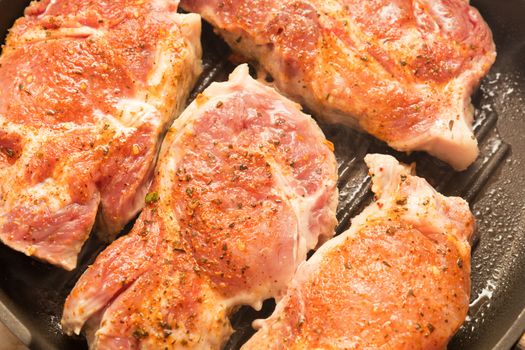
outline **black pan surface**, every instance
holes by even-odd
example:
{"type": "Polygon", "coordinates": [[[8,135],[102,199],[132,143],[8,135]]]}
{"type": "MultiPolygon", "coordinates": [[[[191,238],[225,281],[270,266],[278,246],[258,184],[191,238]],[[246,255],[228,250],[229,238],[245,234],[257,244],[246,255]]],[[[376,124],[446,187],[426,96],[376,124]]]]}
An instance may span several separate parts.
{"type": "MultiPolygon", "coordinates": [[[[481,157],[466,172],[456,173],[447,166],[425,154],[415,153],[409,156],[392,151],[382,143],[370,137],[340,126],[321,125],[327,136],[334,143],[339,166],[340,205],[338,211],[338,234],[348,227],[349,219],[360,211],[370,200],[369,181],[362,159],[367,152],[382,152],[392,154],[405,162],[417,161],[417,172],[446,195],[461,195],[468,200],[477,219],[477,239],[473,249],[471,305],[467,319],[450,344],[448,349],[510,349],[525,329],[525,178],[522,174],[525,169],[525,0],[478,0],[472,2],[480,11],[493,31],[499,58],[473,99],[476,110],[475,132],[480,143],[481,157]]],[[[79,276],[105,246],[94,238],[90,238],[82,253],[79,266],[75,271],[68,272],[37,262],[0,244],[0,319],[31,349],[86,349],[86,342],[81,338],[66,337],[61,331],[59,323],[65,298],[79,276]]],[[[205,24],[203,38],[205,71],[190,100],[213,81],[224,80],[234,67],[228,60],[231,51],[205,24]]],[[[226,349],[237,349],[253,332],[250,326],[251,320],[269,315],[274,307],[273,301],[267,301],[260,313],[246,307],[242,308],[231,318],[236,332],[227,344],[226,349]]],[[[22,13],[29,1],[13,0],[0,0],[0,38],[4,38],[7,30],[22,13]]]]}

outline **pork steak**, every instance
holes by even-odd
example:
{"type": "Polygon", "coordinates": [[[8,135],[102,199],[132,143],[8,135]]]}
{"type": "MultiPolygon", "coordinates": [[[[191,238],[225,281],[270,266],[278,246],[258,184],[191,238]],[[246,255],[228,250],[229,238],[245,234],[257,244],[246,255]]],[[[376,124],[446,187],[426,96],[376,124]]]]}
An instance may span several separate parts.
{"type": "Polygon", "coordinates": [[[232,48],[250,59],[258,60],[263,68],[272,75],[278,88],[329,121],[347,124],[360,128],[384,141],[397,150],[408,151],[423,150],[449,163],[458,170],[464,169],[474,161],[478,154],[477,142],[472,132],[473,110],[469,96],[495,60],[495,48],[490,30],[478,12],[465,0],[371,0],[181,0],[181,6],[186,10],[199,13],[216,27],[232,48]]]}
{"type": "Polygon", "coordinates": [[[312,118],[300,112],[300,107],[249,76],[247,65],[236,68],[228,82],[213,84],[191,104],[171,128],[163,145],[153,184],[146,198],[148,203],[130,233],[110,245],[80,279],[66,301],[62,322],[64,330],[69,333],[78,333],[85,327],[91,349],[158,349],[184,347],[208,349],[220,347],[232,332],[228,317],[239,305],[248,304],[259,309],[265,299],[276,296],[285,289],[299,263],[305,260],[307,251],[332,236],[336,224],[335,211],[337,203],[337,169],[332,147],[312,118]]]}
{"type": "Polygon", "coordinates": [[[448,342],[463,322],[468,311],[470,287],[470,239],[474,226],[473,217],[466,202],[456,197],[445,197],[436,192],[425,180],[411,175],[409,169],[401,165],[392,157],[381,155],[368,155],[365,159],[370,169],[376,200],[353,220],[350,230],[324,244],[308,261],[300,266],[285,296],[277,305],[275,312],[269,319],[257,322],[262,328],[244,345],[243,350],[256,349],[445,349],[448,342]]]}
{"type": "Polygon", "coordinates": [[[91,230],[98,213],[99,233],[110,241],[143,206],[143,199],[151,180],[161,138],[173,119],[183,109],[190,90],[200,71],[200,16],[177,14],[178,0],[150,0],[142,1],[118,0],[109,2],[90,0],[43,0],[31,4],[11,30],[0,58],[0,214],[0,240],[12,248],[69,270],[75,268],[78,253],[91,230]]]}

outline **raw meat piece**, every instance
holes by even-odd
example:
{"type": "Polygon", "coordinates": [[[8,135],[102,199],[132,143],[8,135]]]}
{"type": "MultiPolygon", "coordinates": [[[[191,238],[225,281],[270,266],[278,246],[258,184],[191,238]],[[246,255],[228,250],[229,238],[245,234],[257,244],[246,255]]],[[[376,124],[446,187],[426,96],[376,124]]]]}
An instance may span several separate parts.
{"type": "Polygon", "coordinates": [[[474,220],[466,202],[458,197],[445,197],[437,192],[423,179],[411,175],[409,169],[401,165],[392,157],[383,155],[368,155],[365,159],[370,169],[376,200],[353,220],[350,230],[324,244],[308,261],[300,266],[286,296],[279,302],[273,315],[267,320],[257,321],[262,327],[242,349],[445,349],[449,340],[464,321],[468,309],[470,288],[470,239],[474,226],[474,220]]]}
{"type": "Polygon", "coordinates": [[[458,170],[464,169],[476,159],[478,152],[477,143],[471,129],[473,114],[470,95],[495,60],[495,48],[490,30],[478,12],[465,0],[398,0],[394,1],[330,0],[181,0],[181,7],[200,14],[215,26],[232,48],[251,59],[256,59],[273,77],[278,88],[329,121],[347,124],[361,128],[399,150],[406,151],[423,150],[449,163],[458,170]]]}
{"type": "Polygon", "coordinates": [[[300,112],[300,106],[286,99],[274,90],[250,78],[245,64],[237,68],[227,83],[214,83],[192,103],[171,128],[163,145],[153,184],[146,198],[148,203],[130,234],[119,239],[104,251],[81,278],[66,301],[62,322],[64,331],[77,334],[85,326],[91,349],[142,348],[159,349],[180,347],[219,348],[232,332],[228,316],[244,303],[259,308],[265,299],[276,296],[288,285],[299,263],[305,260],[307,251],[333,235],[336,222],[337,189],[336,185],[337,169],[332,147],[312,118],[300,112]]]}
{"type": "Polygon", "coordinates": [[[160,142],[166,129],[183,108],[190,90],[201,70],[200,19],[198,15],[177,15],[178,0],[153,0],[139,1],[121,0],[106,2],[91,0],[44,0],[32,3],[11,30],[0,58],[0,178],[4,180],[0,184],[0,240],[12,248],[69,270],[75,267],[78,254],[98,215],[99,234],[110,241],[143,206],[143,199],[151,180],[160,142]]]}

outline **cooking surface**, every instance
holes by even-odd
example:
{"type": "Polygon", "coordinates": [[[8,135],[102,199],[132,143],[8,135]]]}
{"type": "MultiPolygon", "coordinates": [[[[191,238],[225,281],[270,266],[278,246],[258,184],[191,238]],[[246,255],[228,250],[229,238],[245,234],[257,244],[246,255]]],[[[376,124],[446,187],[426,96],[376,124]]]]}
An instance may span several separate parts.
{"type": "MultiPolygon", "coordinates": [[[[462,173],[455,173],[448,167],[424,154],[408,156],[393,152],[376,140],[343,127],[322,126],[328,138],[334,142],[339,165],[340,178],[339,183],[341,204],[338,211],[339,233],[348,226],[349,218],[357,214],[370,198],[366,168],[362,159],[367,152],[387,152],[406,162],[417,160],[418,174],[425,177],[446,195],[462,195],[470,202],[478,224],[478,240],[473,249],[471,306],[468,319],[450,344],[449,349],[492,349],[499,343],[498,348],[509,348],[518,338],[525,325],[525,317],[517,319],[525,307],[525,236],[525,178],[521,174],[525,157],[525,122],[524,118],[525,74],[525,27],[522,23],[525,12],[525,2],[520,0],[501,2],[483,0],[472,2],[480,11],[493,31],[498,51],[498,58],[491,72],[484,80],[473,101],[477,109],[476,134],[480,142],[481,156],[471,168],[462,173]]],[[[62,335],[58,325],[64,299],[84,269],[104,247],[92,237],[80,257],[80,268],[70,273],[32,260],[0,245],[0,303],[0,319],[14,327],[15,333],[24,338],[31,334],[31,348],[81,349],[86,345],[82,338],[68,338],[62,335]]],[[[203,38],[206,71],[196,91],[200,91],[213,80],[224,80],[234,66],[225,60],[230,51],[212,33],[206,25],[203,38]]],[[[241,309],[232,321],[238,331],[231,339],[228,348],[235,348],[250,335],[250,321],[257,317],[264,317],[271,312],[273,304],[270,300],[259,314],[248,308],[241,309]]],[[[9,28],[28,3],[0,0],[0,29],[9,28]]]]}

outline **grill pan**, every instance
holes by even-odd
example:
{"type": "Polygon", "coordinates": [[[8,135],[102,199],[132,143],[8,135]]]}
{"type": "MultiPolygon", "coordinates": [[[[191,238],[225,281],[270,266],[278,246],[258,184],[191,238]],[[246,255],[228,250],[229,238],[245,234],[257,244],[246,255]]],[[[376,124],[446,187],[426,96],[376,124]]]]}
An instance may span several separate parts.
{"type": "MultiPolygon", "coordinates": [[[[467,319],[449,345],[448,349],[511,349],[525,329],[525,177],[522,173],[525,169],[525,24],[525,0],[479,1],[471,1],[480,11],[493,31],[498,53],[497,61],[473,98],[476,109],[475,133],[480,145],[481,156],[468,170],[458,173],[439,161],[423,153],[402,154],[389,149],[385,144],[365,135],[342,126],[320,124],[328,139],[334,143],[339,167],[340,203],[337,214],[339,222],[337,233],[344,231],[350,225],[350,218],[358,213],[371,199],[367,170],[363,162],[364,155],[370,152],[388,153],[407,163],[416,161],[418,175],[425,177],[433,186],[446,195],[459,195],[468,200],[476,217],[478,226],[472,256],[472,287],[471,304],[467,319]]],[[[87,345],[83,337],[67,337],[62,333],[59,324],[65,298],[81,274],[105,246],[93,234],[81,253],[78,269],[69,272],[35,261],[0,244],[0,320],[24,343],[32,349],[86,349],[87,345]]],[[[225,80],[234,67],[229,60],[231,53],[226,45],[216,36],[208,25],[203,26],[204,72],[189,101],[212,82],[225,80]]],[[[230,319],[236,331],[225,348],[236,349],[253,334],[250,324],[254,318],[268,317],[276,303],[269,299],[259,313],[248,307],[242,308],[230,319]]],[[[21,16],[29,1],[13,0],[0,0],[0,37],[2,41],[15,19],[21,16]]],[[[130,223],[123,232],[132,228],[130,223]]]]}

